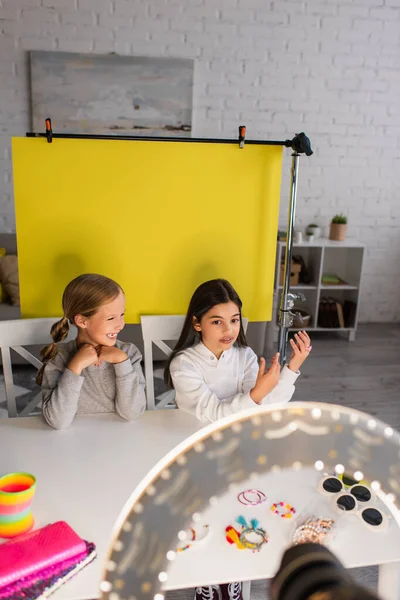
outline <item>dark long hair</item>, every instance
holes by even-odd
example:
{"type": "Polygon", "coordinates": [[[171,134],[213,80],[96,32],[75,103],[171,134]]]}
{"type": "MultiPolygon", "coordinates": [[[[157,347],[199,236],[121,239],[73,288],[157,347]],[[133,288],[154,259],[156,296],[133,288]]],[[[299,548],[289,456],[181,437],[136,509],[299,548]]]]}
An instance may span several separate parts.
{"type": "Polygon", "coordinates": [[[236,344],[241,347],[248,346],[243,327],[241,311],[242,305],[242,301],[233,287],[229,282],[223,279],[214,279],[202,283],[195,291],[190,301],[187,313],[179,339],[174,349],[167,362],[164,373],[164,382],[173,389],[173,385],[170,373],[170,365],[172,361],[180,352],[197,344],[201,339],[201,334],[195,331],[193,324],[193,316],[200,322],[203,315],[215,306],[219,304],[227,303],[231,301],[237,305],[240,313],[240,329],[236,344]]]}

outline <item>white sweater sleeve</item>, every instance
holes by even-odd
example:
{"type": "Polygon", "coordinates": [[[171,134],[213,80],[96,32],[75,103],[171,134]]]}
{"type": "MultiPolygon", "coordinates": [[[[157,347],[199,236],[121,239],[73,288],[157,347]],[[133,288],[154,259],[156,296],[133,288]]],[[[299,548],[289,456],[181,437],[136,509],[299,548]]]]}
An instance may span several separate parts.
{"type": "MultiPolygon", "coordinates": [[[[205,423],[214,422],[221,418],[249,408],[257,408],[257,404],[253,401],[248,393],[252,386],[249,386],[246,382],[246,389],[232,397],[228,398],[218,398],[216,394],[210,390],[200,369],[191,363],[190,359],[182,355],[178,355],[172,362],[170,366],[170,371],[176,394],[176,402],[179,408],[184,410],[195,416],[201,421],[205,423]]],[[[244,381],[250,380],[251,376],[250,371],[254,370],[253,361],[249,360],[246,366],[245,377],[244,381]],[[246,378],[247,369],[250,377],[246,378]]]]}
{"type": "Polygon", "coordinates": [[[266,405],[276,403],[286,403],[290,401],[294,393],[295,389],[294,383],[295,383],[301,372],[296,373],[292,371],[285,365],[282,369],[279,382],[276,386],[268,395],[264,397],[262,401],[262,405],[266,405]]]}

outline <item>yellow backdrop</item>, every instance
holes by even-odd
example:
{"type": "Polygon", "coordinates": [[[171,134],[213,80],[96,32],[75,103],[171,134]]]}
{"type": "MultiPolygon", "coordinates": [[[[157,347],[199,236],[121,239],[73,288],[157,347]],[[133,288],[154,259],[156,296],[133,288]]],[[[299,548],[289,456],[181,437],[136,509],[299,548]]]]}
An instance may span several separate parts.
{"type": "Polygon", "coordinates": [[[113,278],[125,289],[127,301],[126,322],[139,323],[141,314],[184,314],[195,287],[209,278],[223,277],[231,281],[244,302],[244,314],[252,321],[271,320],[282,154],[282,147],[247,145],[240,150],[237,143],[225,144],[214,143],[56,139],[50,144],[43,138],[13,138],[13,158],[22,317],[41,317],[61,315],[61,297],[66,284],[77,275],[87,272],[97,272],[113,278]]]}

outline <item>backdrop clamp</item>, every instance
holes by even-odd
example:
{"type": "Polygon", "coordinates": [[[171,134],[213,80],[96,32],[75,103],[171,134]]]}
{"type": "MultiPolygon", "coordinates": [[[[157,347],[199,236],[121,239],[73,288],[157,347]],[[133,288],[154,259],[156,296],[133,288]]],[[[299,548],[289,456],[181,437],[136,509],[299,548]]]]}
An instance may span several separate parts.
{"type": "Polygon", "coordinates": [[[53,135],[51,123],[51,119],[50,118],[46,118],[45,120],[46,132],[47,143],[52,143],[53,135]]]}
{"type": "Polygon", "coordinates": [[[245,144],[246,126],[242,125],[240,126],[239,127],[239,148],[242,149],[243,149],[245,144]]]}

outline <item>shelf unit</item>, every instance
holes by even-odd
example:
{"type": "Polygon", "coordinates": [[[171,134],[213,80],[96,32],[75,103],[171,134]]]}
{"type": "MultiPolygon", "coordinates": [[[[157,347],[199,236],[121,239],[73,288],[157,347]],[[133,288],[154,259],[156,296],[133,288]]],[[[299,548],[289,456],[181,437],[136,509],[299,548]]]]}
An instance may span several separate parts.
{"type": "MultiPolygon", "coordinates": [[[[321,237],[313,242],[305,242],[298,244],[293,244],[292,257],[297,255],[301,256],[312,277],[312,283],[291,286],[290,290],[294,292],[302,292],[306,298],[305,302],[298,300],[295,304],[295,308],[308,311],[311,316],[311,324],[304,328],[311,331],[342,332],[347,333],[349,341],[354,341],[358,323],[359,301],[362,282],[363,265],[365,250],[365,245],[352,239],[341,242],[332,241],[321,237]],[[342,303],[347,300],[352,301],[356,306],[352,321],[342,328],[330,328],[318,326],[318,316],[319,302],[322,297],[329,297],[342,303]],[[321,281],[324,274],[336,275],[347,283],[338,285],[323,285],[321,281]]],[[[283,286],[279,285],[280,267],[285,255],[286,242],[278,242],[275,276],[274,313],[274,337],[276,341],[278,334],[278,322],[280,297],[283,286]]],[[[290,329],[295,331],[296,327],[290,329]]]]}

